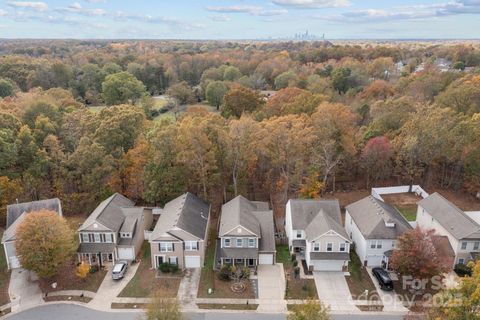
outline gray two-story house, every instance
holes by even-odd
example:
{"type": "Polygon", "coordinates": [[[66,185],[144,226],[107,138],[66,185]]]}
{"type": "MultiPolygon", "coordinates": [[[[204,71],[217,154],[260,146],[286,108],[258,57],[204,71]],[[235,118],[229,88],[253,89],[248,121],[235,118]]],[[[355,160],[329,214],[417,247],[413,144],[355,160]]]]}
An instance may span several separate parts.
{"type": "Polygon", "coordinates": [[[273,211],[269,209],[268,203],[264,202],[250,201],[242,196],[238,196],[222,206],[216,252],[216,266],[219,267],[226,264],[240,266],[255,267],[259,264],[274,264],[276,251],[275,247],[274,230],[273,211]]]}
{"type": "Polygon", "coordinates": [[[148,230],[152,223],[152,208],[136,207],[134,202],[118,193],[115,194],[103,201],[90,215],[81,226],[78,230],[79,242],[78,257],[79,261],[85,261],[91,264],[98,264],[102,265],[109,262],[113,262],[117,260],[125,260],[130,261],[134,260],[140,251],[144,238],[144,230],[148,230]]]}

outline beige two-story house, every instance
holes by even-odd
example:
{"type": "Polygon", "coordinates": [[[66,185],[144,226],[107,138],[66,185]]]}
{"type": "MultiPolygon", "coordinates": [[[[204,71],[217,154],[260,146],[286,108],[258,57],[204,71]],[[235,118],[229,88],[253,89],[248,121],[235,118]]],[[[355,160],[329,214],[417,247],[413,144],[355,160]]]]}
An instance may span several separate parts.
{"type": "Polygon", "coordinates": [[[217,241],[216,252],[216,268],[220,267],[225,264],[238,266],[255,267],[260,264],[264,264],[271,265],[275,263],[275,257],[276,251],[275,247],[274,230],[273,211],[269,209],[268,203],[264,202],[250,201],[242,196],[238,196],[222,206],[219,230],[219,237],[217,241]]]}
{"type": "Polygon", "coordinates": [[[346,270],[348,266],[350,245],[351,241],[344,228],[341,221],[341,215],[338,200],[312,200],[292,199],[287,202],[286,211],[285,229],[288,238],[290,251],[297,254],[297,257],[304,259],[308,268],[313,271],[341,271],[346,270]]]}
{"type": "Polygon", "coordinates": [[[204,263],[205,249],[207,241],[210,215],[210,205],[198,197],[191,193],[187,192],[166,204],[161,213],[157,223],[150,237],[151,257],[152,267],[156,269],[163,263],[168,263],[176,265],[181,269],[194,268],[198,268],[202,267],[204,263]]]}
{"type": "Polygon", "coordinates": [[[144,239],[144,230],[148,230],[152,223],[152,209],[144,207],[136,207],[134,202],[118,193],[116,193],[105,200],[94,210],[77,231],[79,236],[79,242],[78,257],[79,261],[85,261],[91,264],[97,264],[101,265],[118,260],[123,260],[130,261],[134,260],[139,253],[144,239]]]}

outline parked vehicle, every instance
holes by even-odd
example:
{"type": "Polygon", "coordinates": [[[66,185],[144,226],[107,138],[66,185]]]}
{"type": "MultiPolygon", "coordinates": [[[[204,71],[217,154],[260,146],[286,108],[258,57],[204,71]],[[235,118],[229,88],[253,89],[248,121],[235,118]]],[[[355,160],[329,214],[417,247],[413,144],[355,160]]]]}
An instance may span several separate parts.
{"type": "Polygon", "coordinates": [[[387,291],[391,291],[394,289],[393,282],[390,277],[387,271],[386,271],[382,268],[376,267],[378,268],[373,268],[372,271],[373,274],[377,279],[380,285],[381,289],[387,291]]]}
{"type": "Polygon", "coordinates": [[[118,261],[114,266],[112,272],[112,279],[114,280],[118,280],[123,278],[128,268],[128,262],[126,261],[118,261]]]}

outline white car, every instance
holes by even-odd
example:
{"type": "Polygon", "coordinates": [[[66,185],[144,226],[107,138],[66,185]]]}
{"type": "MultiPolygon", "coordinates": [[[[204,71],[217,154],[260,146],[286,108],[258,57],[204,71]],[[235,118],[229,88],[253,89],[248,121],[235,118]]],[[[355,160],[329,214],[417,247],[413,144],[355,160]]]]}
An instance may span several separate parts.
{"type": "Polygon", "coordinates": [[[123,278],[125,274],[128,267],[128,262],[124,261],[118,261],[114,266],[112,272],[112,279],[114,280],[118,280],[123,278]]]}

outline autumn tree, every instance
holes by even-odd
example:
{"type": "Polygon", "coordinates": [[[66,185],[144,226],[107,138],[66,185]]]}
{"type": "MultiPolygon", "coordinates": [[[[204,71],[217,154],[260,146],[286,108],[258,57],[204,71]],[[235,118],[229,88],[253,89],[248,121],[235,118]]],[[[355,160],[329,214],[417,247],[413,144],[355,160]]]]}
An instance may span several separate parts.
{"type": "Polygon", "coordinates": [[[228,90],[227,86],[224,82],[220,81],[213,81],[208,84],[206,88],[206,98],[209,104],[216,107],[218,111],[220,107],[223,103],[224,97],[228,90]]]}
{"type": "Polygon", "coordinates": [[[290,86],[295,86],[298,81],[298,77],[295,72],[291,71],[287,71],[287,72],[282,73],[276,77],[274,83],[277,90],[286,88],[290,86]]]}
{"type": "Polygon", "coordinates": [[[90,271],[90,266],[87,262],[83,261],[76,267],[76,276],[82,279],[85,279],[88,275],[90,271]]]}
{"type": "Polygon", "coordinates": [[[23,192],[23,189],[21,183],[18,179],[11,179],[5,176],[0,176],[0,224],[5,225],[6,218],[5,214],[7,211],[6,207],[10,204],[15,203],[15,200],[18,199],[23,192]]]}
{"type": "Polygon", "coordinates": [[[192,89],[188,84],[187,82],[180,82],[175,84],[174,84],[169,87],[166,92],[166,95],[170,96],[176,100],[178,104],[182,105],[191,104],[196,102],[195,95],[192,89]]]}
{"type": "Polygon", "coordinates": [[[266,117],[279,116],[290,114],[299,114],[303,113],[312,114],[316,109],[320,103],[326,100],[325,95],[313,94],[308,91],[293,87],[288,87],[277,92],[273,97],[269,99],[266,105],[261,110],[260,114],[266,117]]]}
{"type": "Polygon", "coordinates": [[[0,78],[0,98],[4,98],[6,97],[15,95],[17,88],[16,84],[11,80],[7,78],[0,78]]]}
{"type": "Polygon", "coordinates": [[[25,217],[20,223],[16,232],[16,237],[15,248],[23,268],[35,272],[40,278],[50,278],[56,275],[58,268],[70,259],[75,250],[74,232],[70,228],[66,220],[55,212],[44,210],[27,213],[25,217]]]}
{"type": "Polygon", "coordinates": [[[260,108],[264,103],[264,101],[260,95],[256,92],[250,89],[240,87],[230,89],[224,97],[224,104],[222,108],[222,114],[226,117],[234,117],[238,118],[245,112],[251,112],[260,108]]]}
{"type": "Polygon", "coordinates": [[[133,75],[127,72],[118,72],[107,76],[102,84],[102,95],[104,100],[107,105],[111,105],[127,103],[134,103],[138,101],[146,94],[146,90],[144,84],[133,76],[133,75]]]}
{"type": "Polygon", "coordinates": [[[225,68],[223,75],[223,79],[226,81],[234,81],[240,78],[242,75],[241,71],[236,67],[234,66],[229,66],[225,68]]]}
{"type": "Polygon", "coordinates": [[[330,320],[329,308],[324,305],[321,301],[309,300],[302,304],[295,305],[289,313],[286,320],[330,320]]]}
{"type": "Polygon", "coordinates": [[[405,276],[411,276],[418,279],[426,279],[447,272],[451,267],[451,259],[447,256],[445,250],[437,250],[434,244],[434,230],[423,230],[418,227],[404,233],[398,238],[397,243],[398,249],[394,250],[390,262],[393,269],[405,276]]]}
{"type": "Polygon", "coordinates": [[[375,184],[379,179],[387,177],[390,170],[390,164],[392,153],[390,143],[388,138],[384,136],[378,136],[380,137],[375,137],[369,140],[368,141],[362,151],[361,158],[362,163],[361,164],[365,170],[367,174],[367,188],[369,188],[371,179],[375,184]]]}

